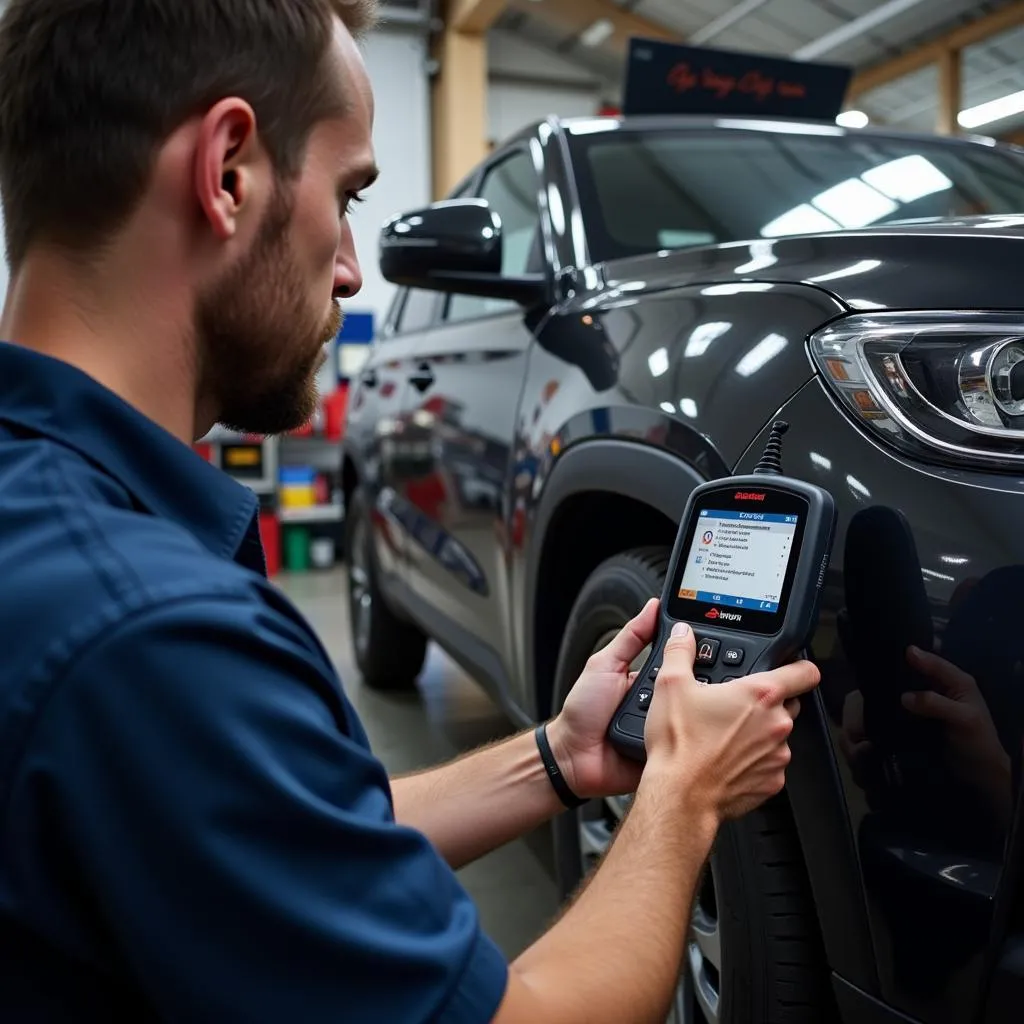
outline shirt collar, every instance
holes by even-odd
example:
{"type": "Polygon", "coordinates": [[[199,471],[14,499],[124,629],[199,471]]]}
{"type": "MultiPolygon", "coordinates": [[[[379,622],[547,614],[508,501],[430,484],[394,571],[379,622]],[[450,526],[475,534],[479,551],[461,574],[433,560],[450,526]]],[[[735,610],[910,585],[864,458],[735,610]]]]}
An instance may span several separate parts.
{"type": "Polygon", "coordinates": [[[256,517],[258,502],[254,494],[83,372],[64,362],[11,343],[0,342],[0,420],[71,448],[119,481],[146,511],[182,525],[214,554],[234,560],[263,574],[265,566],[256,517]]]}

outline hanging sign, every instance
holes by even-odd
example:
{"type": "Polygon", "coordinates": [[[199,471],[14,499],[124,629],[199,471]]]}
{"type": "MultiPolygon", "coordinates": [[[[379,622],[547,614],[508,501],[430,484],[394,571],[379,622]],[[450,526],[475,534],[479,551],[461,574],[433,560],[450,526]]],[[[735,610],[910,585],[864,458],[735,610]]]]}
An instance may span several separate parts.
{"type": "Polygon", "coordinates": [[[831,122],[840,113],[852,73],[851,68],[839,65],[796,61],[743,52],[710,49],[632,37],[629,45],[623,111],[626,115],[663,114],[699,114],[804,118],[831,122]]]}

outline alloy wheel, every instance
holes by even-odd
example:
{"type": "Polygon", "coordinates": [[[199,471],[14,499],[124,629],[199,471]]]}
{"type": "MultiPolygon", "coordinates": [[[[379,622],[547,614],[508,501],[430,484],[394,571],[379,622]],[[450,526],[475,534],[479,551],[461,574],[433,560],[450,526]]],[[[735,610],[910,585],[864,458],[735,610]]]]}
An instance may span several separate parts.
{"type": "MultiPolygon", "coordinates": [[[[694,905],[679,983],[666,1024],[720,1024],[720,981],[722,969],[722,951],[717,905],[715,872],[712,860],[700,880],[694,905]]],[[[607,849],[616,830],[631,802],[631,795],[590,801],[577,811],[582,872],[585,876],[595,868],[607,849]]],[[[592,651],[598,651],[610,642],[616,632],[609,632],[600,638],[592,651]]],[[[639,669],[647,658],[649,647],[641,653],[631,666],[633,670],[639,669]]]]}

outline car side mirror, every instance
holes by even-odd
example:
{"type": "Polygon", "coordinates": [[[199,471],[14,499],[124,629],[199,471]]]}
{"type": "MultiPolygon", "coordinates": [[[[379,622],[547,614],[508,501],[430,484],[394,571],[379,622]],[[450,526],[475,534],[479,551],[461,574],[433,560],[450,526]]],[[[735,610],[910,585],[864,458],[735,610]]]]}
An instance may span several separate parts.
{"type": "Polygon", "coordinates": [[[511,276],[502,274],[503,233],[500,219],[484,199],[458,199],[438,202],[424,208],[397,215],[385,224],[380,236],[379,263],[382,276],[391,283],[413,288],[512,300],[525,306],[531,306],[543,300],[547,290],[546,276],[542,274],[511,276]]]}

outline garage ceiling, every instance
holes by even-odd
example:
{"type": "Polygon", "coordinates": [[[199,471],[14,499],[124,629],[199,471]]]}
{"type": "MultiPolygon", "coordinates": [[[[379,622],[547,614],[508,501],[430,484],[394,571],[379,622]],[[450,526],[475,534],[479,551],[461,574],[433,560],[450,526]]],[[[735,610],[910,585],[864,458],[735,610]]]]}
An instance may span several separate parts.
{"type": "MultiPolygon", "coordinates": [[[[858,70],[874,67],[932,41],[947,32],[1005,7],[1024,7],[1023,0],[747,0],[727,4],[719,0],[513,0],[494,26],[560,55],[609,83],[610,99],[618,100],[622,75],[621,49],[604,42],[587,46],[578,15],[613,4],[685,40],[714,47],[847,64],[858,70]]],[[[1024,24],[962,50],[962,110],[1024,89],[1024,24]]],[[[909,130],[934,131],[939,113],[938,73],[934,64],[859,96],[854,105],[868,114],[872,122],[909,130]]],[[[999,136],[1024,127],[1023,113],[975,129],[979,132],[999,136]]]]}

